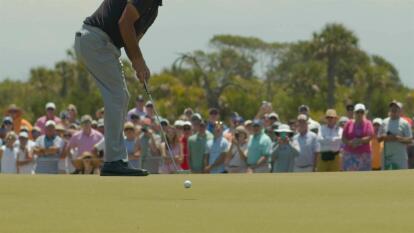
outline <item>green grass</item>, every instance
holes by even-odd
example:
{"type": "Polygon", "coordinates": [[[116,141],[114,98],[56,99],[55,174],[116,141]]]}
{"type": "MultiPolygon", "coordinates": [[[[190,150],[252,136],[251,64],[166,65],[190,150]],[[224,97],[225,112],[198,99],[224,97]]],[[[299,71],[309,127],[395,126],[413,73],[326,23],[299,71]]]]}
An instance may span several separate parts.
{"type": "Polygon", "coordinates": [[[124,178],[116,177],[106,178],[95,176],[0,176],[0,232],[10,233],[27,232],[36,233],[59,232],[122,232],[215,233],[250,232],[248,233],[277,232],[285,233],[294,232],[321,233],[348,232],[378,233],[385,232],[414,232],[414,171],[394,172],[342,173],[229,175],[154,175],[144,178],[140,177],[124,178]],[[184,179],[191,179],[194,186],[190,189],[183,189],[184,179]]]}

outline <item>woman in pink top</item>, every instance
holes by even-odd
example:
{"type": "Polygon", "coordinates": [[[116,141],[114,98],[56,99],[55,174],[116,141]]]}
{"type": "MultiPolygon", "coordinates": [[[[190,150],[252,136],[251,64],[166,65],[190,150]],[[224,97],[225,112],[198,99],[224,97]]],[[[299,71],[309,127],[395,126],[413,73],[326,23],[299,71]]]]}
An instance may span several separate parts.
{"type": "Polygon", "coordinates": [[[344,145],[345,145],[344,150],[342,165],[343,171],[367,171],[371,170],[371,152],[370,141],[374,134],[373,126],[371,122],[365,118],[366,109],[363,104],[356,104],[354,111],[354,119],[349,120],[344,127],[342,138],[344,145]]]}
{"type": "Polygon", "coordinates": [[[169,149],[166,143],[167,142],[163,142],[161,146],[161,153],[163,161],[163,162],[159,169],[159,173],[162,174],[170,174],[176,172],[176,169],[174,165],[174,161],[178,169],[180,168],[180,164],[182,163],[183,159],[183,150],[179,140],[179,137],[177,129],[173,127],[169,127],[167,128],[166,129],[166,137],[170,147],[169,149]]]}

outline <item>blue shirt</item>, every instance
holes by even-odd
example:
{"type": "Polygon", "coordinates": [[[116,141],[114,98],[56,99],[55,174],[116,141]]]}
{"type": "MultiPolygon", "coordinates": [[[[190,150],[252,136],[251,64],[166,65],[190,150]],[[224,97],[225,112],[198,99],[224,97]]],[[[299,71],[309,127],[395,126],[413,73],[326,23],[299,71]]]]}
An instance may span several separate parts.
{"type": "MultiPolygon", "coordinates": [[[[214,164],[217,159],[219,158],[222,153],[227,153],[229,149],[229,143],[223,136],[219,136],[221,137],[211,139],[207,142],[206,153],[210,154],[209,155],[209,165],[210,165],[214,164]]],[[[221,173],[225,171],[224,162],[220,165],[212,168],[210,172],[211,173],[221,173]]]]}

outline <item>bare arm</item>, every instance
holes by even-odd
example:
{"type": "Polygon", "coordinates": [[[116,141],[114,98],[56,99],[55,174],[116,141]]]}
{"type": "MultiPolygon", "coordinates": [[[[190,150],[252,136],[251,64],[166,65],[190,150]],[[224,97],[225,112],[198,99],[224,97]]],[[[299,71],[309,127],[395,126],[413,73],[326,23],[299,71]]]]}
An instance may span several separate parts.
{"type": "Polygon", "coordinates": [[[139,20],[140,16],[138,11],[133,4],[129,3],[128,2],[118,22],[119,27],[122,38],[125,45],[125,49],[129,59],[131,61],[132,65],[136,72],[137,77],[139,78],[141,82],[149,78],[150,74],[149,70],[145,63],[143,56],[137,41],[142,38],[142,34],[137,40],[136,33],[137,35],[134,25],[137,20],[139,20]]]}

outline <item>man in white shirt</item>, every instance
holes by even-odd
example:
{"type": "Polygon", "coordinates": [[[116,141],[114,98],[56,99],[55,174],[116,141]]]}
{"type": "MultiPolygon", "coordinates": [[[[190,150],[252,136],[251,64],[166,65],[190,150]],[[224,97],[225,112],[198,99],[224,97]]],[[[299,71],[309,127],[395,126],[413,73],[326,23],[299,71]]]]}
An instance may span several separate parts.
{"type": "Polygon", "coordinates": [[[310,131],[308,127],[307,116],[303,114],[300,114],[297,119],[297,126],[298,134],[294,136],[293,140],[297,142],[300,148],[300,155],[295,158],[295,163],[294,172],[314,172],[316,169],[316,161],[319,156],[320,149],[320,145],[318,140],[318,136],[313,132],[310,131]]]}
{"type": "Polygon", "coordinates": [[[318,135],[320,135],[321,127],[321,125],[316,121],[312,119],[311,120],[310,114],[310,110],[309,106],[305,105],[301,105],[298,109],[299,114],[302,114],[307,116],[308,129],[318,135]]]}
{"type": "Polygon", "coordinates": [[[322,126],[320,135],[319,140],[321,148],[321,153],[317,163],[317,172],[331,172],[340,171],[340,155],[339,157],[342,141],[342,129],[337,124],[338,117],[336,112],[334,109],[330,109],[326,112],[325,116],[327,124],[322,126]]]}

